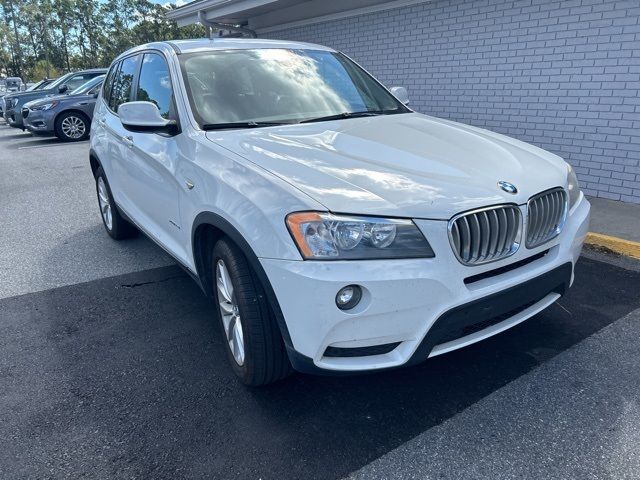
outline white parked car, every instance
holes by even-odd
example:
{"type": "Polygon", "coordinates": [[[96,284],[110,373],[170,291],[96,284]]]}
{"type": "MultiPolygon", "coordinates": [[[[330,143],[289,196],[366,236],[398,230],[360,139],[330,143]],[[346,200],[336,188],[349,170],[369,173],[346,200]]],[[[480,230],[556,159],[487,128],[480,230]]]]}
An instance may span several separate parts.
{"type": "Polygon", "coordinates": [[[489,131],[412,112],[404,88],[387,89],[343,54],[322,46],[291,42],[248,39],[218,39],[153,43],[128,50],[113,62],[96,106],[91,134],[91,165],[96,179],[99,205],[107,232],[115,239],[127,238],[139,229],[170,253],[215,300],[231,365],[245,383],[258,386],[283,378],[291,371],[339,373],[385,369],[413,364],[473,343],[511,327],[545,309],[568,290],[588,227],[590,206],[579,189],[574,171],[560,157],[528,144],[489,131]]]}

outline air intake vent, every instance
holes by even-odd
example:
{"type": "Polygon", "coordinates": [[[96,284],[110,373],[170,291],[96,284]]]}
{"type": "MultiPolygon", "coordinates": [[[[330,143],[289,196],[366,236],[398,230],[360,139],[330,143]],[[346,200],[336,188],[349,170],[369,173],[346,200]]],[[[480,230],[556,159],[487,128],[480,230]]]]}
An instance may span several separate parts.
{"type": "Polygon", "coordinates": [[[459,261],[466,265],[478,265],[495,261],[505,258],[515,253],[519,247],[519,243],[521,227],[521,213],[518,207],[514,205],[504,205],[480,209],[458,215],[452,218],[449,223],[449,235],[452,248],[459,261]]]}
{"type": "Polygon", "coordinates": [[[567,210],[567,196],[563,188],[557,188],[552,190],[541,193],[531,198],[528,203],[526,246],[528,248],[534,248],[547,242],[557,236],[561,231],[565,221],[567,210]]]}

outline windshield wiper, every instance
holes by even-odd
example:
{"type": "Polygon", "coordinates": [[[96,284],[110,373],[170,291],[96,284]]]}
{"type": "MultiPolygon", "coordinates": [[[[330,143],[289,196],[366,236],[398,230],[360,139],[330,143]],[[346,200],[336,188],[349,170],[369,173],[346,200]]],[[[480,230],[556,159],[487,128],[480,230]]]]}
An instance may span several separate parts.
{"type": "Polygon", "coordinates": [[[202,125],[202,130],[232,129],[237,128],[255,128],[271,126],[277,126],[286,124],[281,122],[265,122],[251,121],[249,122],[230,122],[226,123],[206,124],[202,125]]]}
{"type": "Polygon", "coordinates": [[[308,123],[326,121],[353,118],[372,116],[391,114],[399,112],[400,111],[396,108],[397,109],[379,110],[360,111],[354,112],[343,112],[339,114],[313,118],[303,120],[298,123],[308,123]]]}

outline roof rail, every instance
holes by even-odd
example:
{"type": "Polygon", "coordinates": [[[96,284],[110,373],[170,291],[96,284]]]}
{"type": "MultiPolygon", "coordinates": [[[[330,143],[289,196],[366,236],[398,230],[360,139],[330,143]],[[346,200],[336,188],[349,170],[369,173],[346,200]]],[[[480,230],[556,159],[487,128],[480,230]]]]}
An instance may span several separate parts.
{"type": "Polygon", "coordinates": [[[252,38],[257,38],[257,35],[255,31],[245,27],[234,25],[215,22],[208,20],[205,16],[205,12],[201,10],[198,13],[198,21],[207,28],[208,34],[210,39],[213,39],[213,28],[220,30],[227,30],[230,32],[236,32],[244,34],[248,34],[252,38]]]}

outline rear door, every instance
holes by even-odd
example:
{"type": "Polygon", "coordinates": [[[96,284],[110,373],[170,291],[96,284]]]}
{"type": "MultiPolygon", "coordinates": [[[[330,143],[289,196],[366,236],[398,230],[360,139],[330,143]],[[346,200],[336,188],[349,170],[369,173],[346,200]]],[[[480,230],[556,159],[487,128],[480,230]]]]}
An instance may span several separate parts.
{"type": "Polygon", "coordinates": [[[98,120],[104,130],[105,138],[108,150],[106,154],[107,159],[101,161],[108,162],[109,166],[106,172],[114,199],[118,205],[128,214],[132,208],[132,201],[128,184],[129,176],[127,170],[129,165],[130,149],[130,133],[123,126],[117,113],[118,107],[123,103],[131,101],[133,92],[133,88],[139,65],[140,55],[136,54],[125,58],[119,62],[113,76],[113,81],[104,89],[105,102],[98,115],[98,120]]]}
{"type": "Polygon", "coordinates": [[[107,117],[111,114],[109,104],[114,84],[121,66],[121,62],[116,62],[111,66],[107,75],[102,89],[102,93],[95,106],[94,119],[91,126],[91,145],[101,164],[109,180],[111,190],[115,200],[119,203],[121,196],[121,189],[114,172],[114,166],[116,162],[116,158],[119,154],[119,146],[115,141],[114,135],[108,126],[107,121],[107,117]]]}

